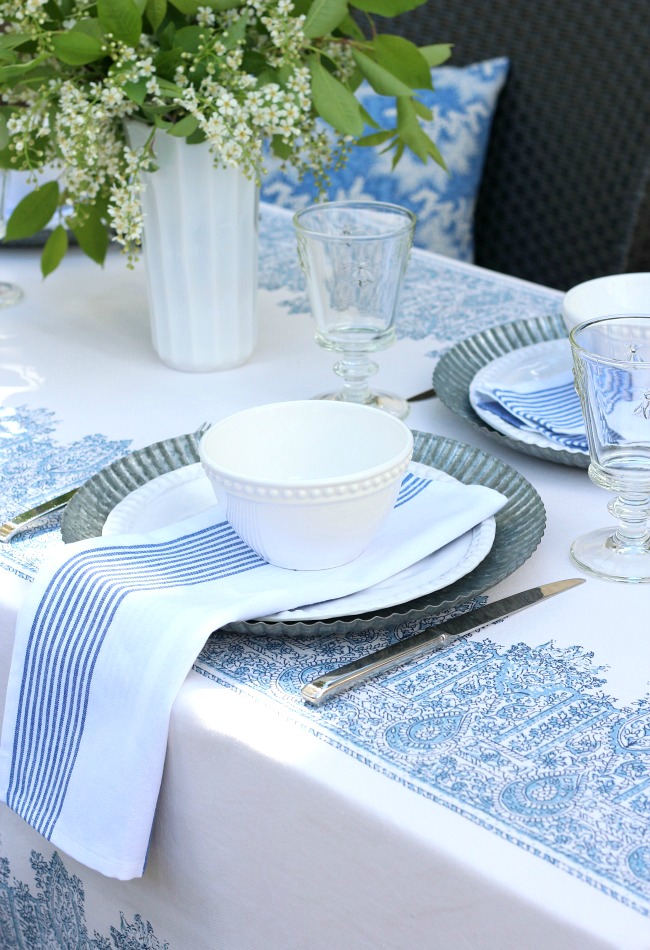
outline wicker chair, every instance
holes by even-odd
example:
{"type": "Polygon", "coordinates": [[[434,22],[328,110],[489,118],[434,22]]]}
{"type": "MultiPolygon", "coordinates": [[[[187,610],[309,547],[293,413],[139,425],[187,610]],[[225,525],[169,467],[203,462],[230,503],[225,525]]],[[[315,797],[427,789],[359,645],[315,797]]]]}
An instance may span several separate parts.
{"type": "Polygon", "coordinates": [[[458,65],[505,54],[511,60],[511,71],[496,112],[476,213],[476,262],[483,266],[560,289],[606,274],[650,269],[650,4],[645,0],[497,0],[430,0],[422,7],[380,26],[420,43],[448,41],[455,45],[451,63],[458,65]]]}

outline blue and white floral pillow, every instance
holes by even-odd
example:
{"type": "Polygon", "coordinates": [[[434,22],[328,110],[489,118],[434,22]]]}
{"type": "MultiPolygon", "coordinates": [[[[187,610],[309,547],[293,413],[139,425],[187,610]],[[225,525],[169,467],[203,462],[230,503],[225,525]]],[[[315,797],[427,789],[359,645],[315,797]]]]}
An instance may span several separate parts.
{"type": "MultiPolygon", "coordinates": [[[[474,261],[473,217],[493,117],[498,97],[507,77],[510,60],[499,58],[463,67],[443,66],[432,70],[434,92],[421,91],[419,98],[433,110],[433,120],[424,126],[439,147],[447,166],[447,172],[430,160],[426,165],[406,150],[396,168],[392,169],[392,153],[382,154],[380,148],[354,148],[345,167],[331,175],[332,183],[326,197],[330,200],[349,198],[382,200],[406,206],[415,212],[418,219],[414,244],[461,260],[474,261]]],[[[279,159],[268,155],[268,173],[262,184],[261,199],[296,211],[318,200],[318,192],[312,176],[308,175],[301,181],[293,168],[282,169],[279,159]]],[[[394,100],[377,94],[365,82],[356,93],[374,119],[386,121],[393,118],[395,111],[394,100]]]]}

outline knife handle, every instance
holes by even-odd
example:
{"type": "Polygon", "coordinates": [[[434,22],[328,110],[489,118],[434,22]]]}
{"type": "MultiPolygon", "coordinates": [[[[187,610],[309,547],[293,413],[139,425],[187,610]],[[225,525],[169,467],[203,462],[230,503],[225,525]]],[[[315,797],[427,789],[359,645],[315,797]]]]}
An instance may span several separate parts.
{"type": "Polygon", "coordinates": [[[397,643],[375,652],[369,657],[362,658],[316,678],[301,689],[302,696],[310,705],[318,706],[331,697],[346,690],[379,673],[390,669],[420,655],[445,647],[457,637],[440,630],[426,630],[402,643],[397,643]]]}

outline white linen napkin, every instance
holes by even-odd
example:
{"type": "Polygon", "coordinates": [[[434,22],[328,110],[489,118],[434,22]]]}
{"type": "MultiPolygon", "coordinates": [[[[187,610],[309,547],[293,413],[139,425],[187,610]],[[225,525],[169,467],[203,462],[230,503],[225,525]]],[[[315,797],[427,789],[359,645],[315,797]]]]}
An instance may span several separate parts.
{"type": "Polygon", "coordinates": [[[216,522],[211,511],[147,534],[104,537],[70,544],[41,567],[18,618],[0,749],[0,792],[6,803],[47,839],[77,860],[106,875],[124,879],[142,876],[163,767],[171,708],[178,691],[209,634],[231,621],[251,619],[300,605],[344,595],[377,583],[439,548],[498,511],[508,499],[489,488],[428,480],[407,472],[396,505],[378,538],[353,563],[325,571],[290,571],[267,564],[241,540],[227,522],[216,522]]]}
{"type": "Polygon", "coordinates": [[[540,433],[552,441],[564,447],[588,451],[584,422],[579,397],[575,389],[571,372],[567,371],[545,379],[503,387],[496,384],[485,385],[475,390],[474,395],[477,405],[519,429],[540,433]]]}

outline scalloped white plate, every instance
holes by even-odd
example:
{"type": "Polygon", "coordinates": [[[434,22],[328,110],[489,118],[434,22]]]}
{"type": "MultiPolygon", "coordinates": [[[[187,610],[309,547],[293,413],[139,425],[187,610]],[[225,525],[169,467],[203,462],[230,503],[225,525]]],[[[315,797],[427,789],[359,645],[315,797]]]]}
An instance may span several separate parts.
{"type": "Polygon", "coordinates": [[[578,456],[584,456],[584,450],[569,447],[546,437],[542,433],[522,429],[512,425],[480,404],[478,393],[497,383],[505,388],[535,381],[541,381],[572,369],[571,349],[568,339],[556,339],[520,347],[491,361],[476,373],[469,386],[469,400],[473,409],[480,418],[500,433],[525,444],[551,449],[558,452],[566,452],[578,456]]]}
{"type": "MultiPolygon", "coordinates": [[[[278,621],[318,620],[365,613],[401,604],[445,587],[471,571],[489,553],[495,537],[496,523],[494,518],[489,518],[442,549],[381,583],[346,597],[306,606],[259,619],[278,621]]],[[[102,530],[103,535],[147,532],[194,515],[208,508],[219,508],[209,481],[199,462],[159,475],[128,494],[109,513],[102,530]]],[[[450,475],[420,463],[411,462],[410,469],[419,475],[441,481],[458,481],[450,475]]]]}

